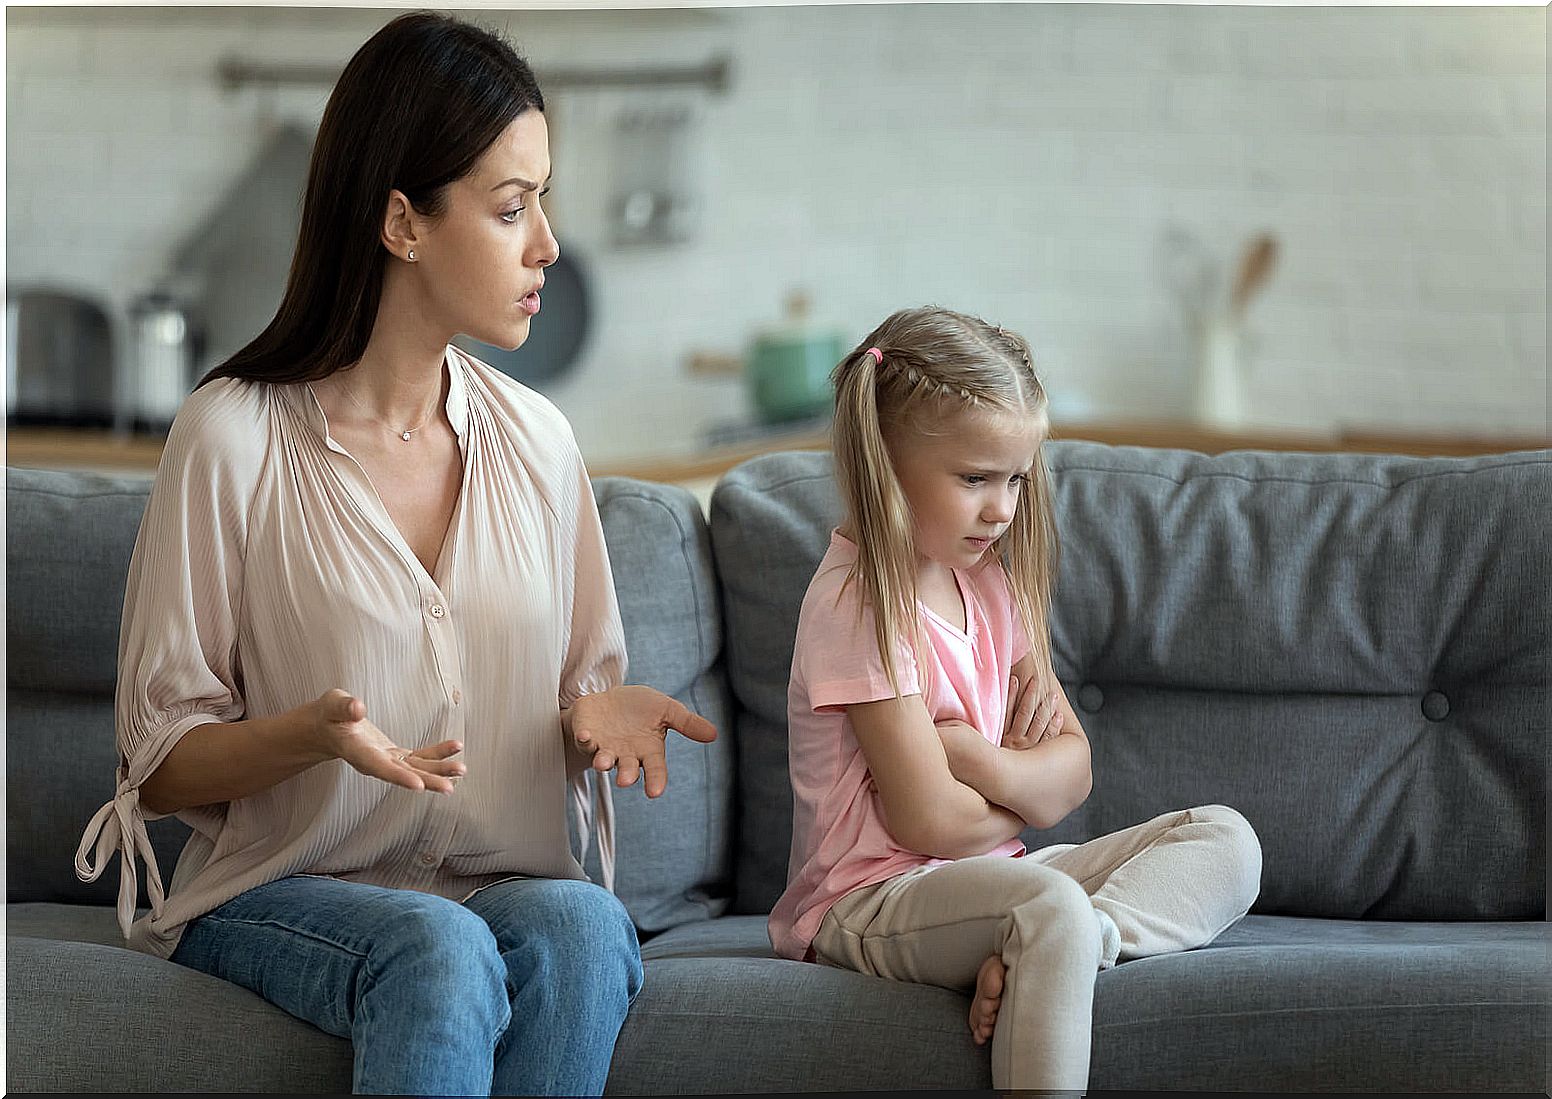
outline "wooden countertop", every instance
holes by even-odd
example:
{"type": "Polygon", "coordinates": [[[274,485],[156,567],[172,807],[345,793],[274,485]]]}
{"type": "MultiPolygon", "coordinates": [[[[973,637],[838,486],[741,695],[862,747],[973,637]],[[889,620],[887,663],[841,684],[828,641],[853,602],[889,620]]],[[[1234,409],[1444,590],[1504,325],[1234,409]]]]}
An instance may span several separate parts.
{"type": "MultiPolygon", "coordinates": [[[[1463,456],[1552,447],[1552,438],[1528,436],[1483,437],[1350,431],[1321,434],[1275,429],[1223,432],[1184,422],[1150,421],[1113,421],[1054,425],[1053,436],[1062,439],[1095,441],[1109,444],[1188,449],[1211,454],[1244,449],[1289,451],[1390,453],[1423,456],[1463,456]]],[[[38,468],[85,468],[137,472],[154,472],[165,440],[158,436],[121,436],[98,430],[15,427],[6,432],[6,464],[38,468]]],[[[694,456],[588,463],[593,476],[616,475],[669,483],[712,479],[749,458],[779,450],[820,450],[829,446],[826,432],[810,430],[771,434],[741,445],[717,448],[694,456]]]]}

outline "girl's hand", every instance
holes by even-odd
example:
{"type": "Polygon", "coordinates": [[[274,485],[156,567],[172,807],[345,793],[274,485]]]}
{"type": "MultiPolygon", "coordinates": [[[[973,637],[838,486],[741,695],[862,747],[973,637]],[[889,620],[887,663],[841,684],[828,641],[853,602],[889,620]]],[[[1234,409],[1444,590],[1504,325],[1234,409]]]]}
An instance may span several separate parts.
{"type": "Polygon", "coordinates": [[[414,750],[397,746],[373,723],[367,719],[364,701],[336,687],[303,708],[304,718],[312,723],[318,741],[330,758],[341,758],[360,773],[409,789],[452,793],[459,777],[466,773],[466,765],[448,758],[462,750],[462,744],[454,739],[414,750]]]}
{"type": "Polygon", "coordinates": [[[1033,677],[1021,687],[1018,675],[1010,676],[1010,691],[1007,723],[1002,741],[1002,747],[1017,750],[1026,749],[1060,734],[1064,718],[1058,706],[1056,691],[1040,697],[1034,689],[1036,681],[1033,677]]]}
{"type": "Polygon", "coordinates": [[[643,774],[646,795],[651,798],[659,797],[666,787],[667,771],[664,745],[667,731],[672,727],[688,738],[703,743],[714,741],[718,733],[712,723],[665,694],[643,685],[628,685],[580,697],[565,714],[565,723],[578,750],[592,755],[591,767],[602,773],[617,767],[616,786],[629,787],[643,774]]]}
{"type": "Polygon", "coordinates": [[[960,782],[978,789],[977,781],[983,772],[981,766],[984,762],[986,751],[995,749],[976,728],[966,723],[956,720],[945,720],[934,723],[944,748],[951,774],[960,782]]]}

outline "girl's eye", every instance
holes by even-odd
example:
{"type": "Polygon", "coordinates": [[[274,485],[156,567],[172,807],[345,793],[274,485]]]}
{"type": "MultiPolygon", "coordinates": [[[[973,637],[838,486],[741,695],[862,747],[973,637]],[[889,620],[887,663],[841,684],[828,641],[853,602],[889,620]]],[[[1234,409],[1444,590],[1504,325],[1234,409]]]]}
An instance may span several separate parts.
{"type": "Polygon", "coordinates": [[[1010,477],[1009,483],[1016,486],[1021,484],[1028,478],[1022,474],[1016,474],[1010,477]]]}
{"type": "Polygon", "coordinates": [[[985,477],[980,475],[963,475],[963,479],[967,485],[974,486],[978,486],[985,482],[985,477]]]}

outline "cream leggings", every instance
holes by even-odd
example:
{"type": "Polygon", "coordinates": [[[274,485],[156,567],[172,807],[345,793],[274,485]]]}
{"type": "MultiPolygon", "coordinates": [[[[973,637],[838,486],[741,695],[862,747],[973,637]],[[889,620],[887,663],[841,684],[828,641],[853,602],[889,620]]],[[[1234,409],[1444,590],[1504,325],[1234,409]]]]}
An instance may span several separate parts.
{"type": "Polygon", "coordinates": [[[1258,893],[1262,853],[1255,833],[1243,816],[1227,806],[1211,805],[1162,814],[1151,821],[1082,843],[1051,845],[1020,858],[982,856],[914,870],[845,895],[827,914],[812,945],[820,962],[881,977],[969,991],[985,958],[999,954],[1008,970],[991,1046],[993,1086],[1000,1090],[1084,1091],[1089,1069],[1095,972],[1117,961],[1191,949],[1208,943],[1246,913],[1258,893]]]}

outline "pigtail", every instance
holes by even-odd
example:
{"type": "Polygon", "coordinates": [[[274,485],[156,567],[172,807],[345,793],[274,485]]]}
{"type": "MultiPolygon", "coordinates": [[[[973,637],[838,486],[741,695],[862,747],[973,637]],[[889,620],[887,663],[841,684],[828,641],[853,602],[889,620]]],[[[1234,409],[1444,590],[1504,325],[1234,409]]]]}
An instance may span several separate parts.
{"type": "Polygon", "coordinates": [[[833,376],[836,406],[831,438],[837,477],[859,553],[846,582],[859,586],[858,615],[865,604],[873,611],[877,644],[893,692],[901,695],[894,653],[903,626],[914,652],[921,652],[921,638],[917,619],[916,552],[911,513],[890,459],[878,413],[879,372],[883,369],[883,354],[870,347],[854,351],[837,366],[833,376]]]}

